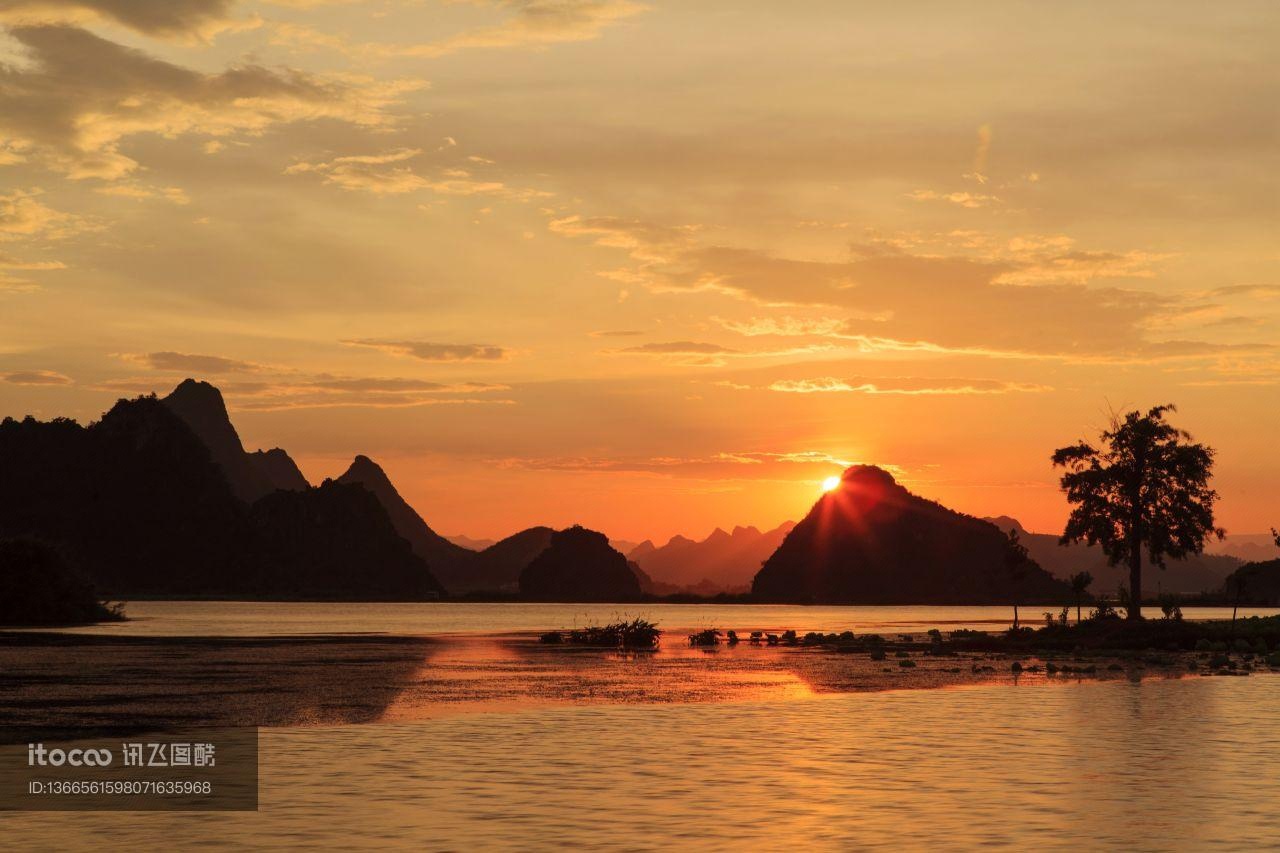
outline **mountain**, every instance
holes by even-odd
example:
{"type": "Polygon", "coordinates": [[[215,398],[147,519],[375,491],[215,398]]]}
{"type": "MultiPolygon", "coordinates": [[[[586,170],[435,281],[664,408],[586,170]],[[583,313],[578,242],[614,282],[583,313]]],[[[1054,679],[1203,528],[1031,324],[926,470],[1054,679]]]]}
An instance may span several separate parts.
{"type": "Polygon", "coordinates": [[[754,526],[734,527],[731,533],[718,528],[700,542],[678,535],[673,537],[663,546],[657,547],[647,540],[634,548],[626,555],[636,563],[656,582],[686,589],[696,588],[701,594],[713,594],[717,592],[743,592],[750,588],[752,580],[765,560],[774,553],[795,524],[788,522],[764,533],[754,526]]]}
{"type": "Polygon", "coordinates": [[[1206,552],[1212,554],[1224,554],[1251,562],[1266,562],[1274,560],[1280,555],[1280,547],[1276,544],[1274,535],[1267,533],[1255,534],[1228,534],[1222,541],[1212,541],[1206,545],[1206,552]]]}
{"type": "Polygon", "coordinates": [[[359,485],[373,494],[382,505],[399,535],[408,541],[417,555],[427,562],[435,576],[450,592],[471,588],[471,573],[477,554],[438,535],[400,495],[382,468],[367,456],[357,455],[345,473],[336,479],[338,483],[359,485]]]}
{"type": "Polygon", "coordinates": [[[457,545],[472,551],[481,551],[495,544],[497,540],[482,538],[474,538],[460,534],[455,535],[446,535],[445,538],[457,545]]]}
{"type": "Polygon", "coordinates": [[[188,378],[160,401],[183,420],[202,441],[230,484],[234,494],[245,503],[251,503],[276,490],[304,491],[310,486],[292,459],[281,448],[247,453],[231,421],[220,390],[209,383],[188,378]]]}
{"type": "Polygon", "coordinates": [[[212,459],[221,469],[236,496],[246,503],[250,503],[274,490],[269,478],[250,460],[230,419],[221,392],[212,384],[188,378],[160,401],[186,423],[207,448],[212,459]]]}
{"type": "Polygon", "coordinates": [[[1227,601],[1235,601],[1237,597],[1241,603],[1266,606],[1280,606],[1280,559],[1272,559],[1266,561],[1246,563],[1226,579],[1222,589],[1227,601]]]}
{"type": "Polygon", "coordinates": [[[592,602],[621,602],[638,600],[641,595],[640,581],[628,564],[625,556],[610,546],[605,534],[575,526],[552,534],[549,546],[529,563],[520,574],[519,588],[522,595],[531,599],[592,602]]]}
{"type": "Polygon", "coordinates": [[[310,484],[290,456],[282,448],[273,448],[267,451],[259,450],[249,454],[251,464],[262,474],[273,489],[289,491],[304,491],[310,488],[310,484]]]}
{"type": "Polygon", "coordinates": [[[319,487],[302,491],[276,491],[254,503],[250,518],[261,538],[269,558],[280,568],[272,586],[289,590],[294,597],[348,600],[427,599],[442,595],[446,591],[405,537],[400,536],[380,499],[359,484],[327,480],[319,487]]]}
{"type": "MultiPolygon", "coordinates": [[[[103,595],[371,598],[417,600],[438,595],[440,587],[424,563],[395,532],[385,510],[364,489],[324,487],[295,492],[272,490],[251,507],[234,492],[224,465],[216,461],[209,446],[167,400],[145,397],[120,401],[96,423],[86,427],[66,418],[46,422],[5,419],[0,427],[0,537],[34,537],[62,546],[103,595]]],[[[197,383],[187,384],[177,408],[208,414],[211,396],[197,383]]],[[[223,451],[231,447],[222,429],[223,451]]]]}
{"type": "Polygon", "coordinates": [[[875,466],[853,466],[845,471],[838,487],[823,495],[756,575],[751,592],[764,601],[865,604],[1005,604],[1017,599],[1025,603],[1066,602],[1070,597],[1069,588],[1033,563],[1026,564],[1025,577],[1014,586],[1008,567],[1010,552],[1008,538],[991,523],[953,511],[911,493],[896,482],[890,474],[875,466]]]}
{"type": "MultiPolygon", "coordinates": [[[[1089,591],[1094,594],[1111,594],[1122,584],[1128,586],[1128,568],[1124,565],[1110,566],[1100,547],[1081,544],[1061,545],[1057,535],[1027,532],[1016,519],[1002,516],[986,519],[1003,531],[1016,530],[1034,560],[1056,577],[1065,580],[1077,572],[1088,571],[1094,579],[1089,591]]],[[[1237,558],[1225,555],[1202,554],[1190,556],[1181,560],[1168,560],[1165,570],[1147,565],[1143,579],[1144,595],[1154,595],[1158,593],[1193,593],[1218,590],[1226,578],[1242,564],[1237,558]]]]}
{"type": "Polygon", "coordinates": [[[539,555],[549,547],[555,531],[551,527],[537,526],[517,533],[503,539],[480,552],[477,556],[468,589],[511,592],[518,590],[521,572],[539,555]]]}

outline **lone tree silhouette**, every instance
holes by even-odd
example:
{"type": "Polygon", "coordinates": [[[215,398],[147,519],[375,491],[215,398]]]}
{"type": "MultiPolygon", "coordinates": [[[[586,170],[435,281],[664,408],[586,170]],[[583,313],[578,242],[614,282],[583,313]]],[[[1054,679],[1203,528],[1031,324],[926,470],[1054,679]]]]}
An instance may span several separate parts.
{"type": "Polygon", "coordinates": [[[1014,617],[1012,626],[1015,633],[1019,628],[1019,608],[1021,593],[1021,584],[1026,578],[1029,570],[1030,562],[1028,549],[1021,543],[1019,533],[1015,528],[1007,532],[1007,541],[1005,553],[1005,567],[1008,573],[1013,601],[1014,617]]]}
{"type": "Polygon", "coordinates": [[[1074,596],[1077,612],[1077,623],[1081,623],[1081,602],[1088,588],[1093,581],[1092,575],[1087,571],[1083,571],[1070,576],[1069,581],[1074,596]]]}
{"type": "Polygon", "coordinates": [[[1130,571],[1128,619],[1141,619],[1141,594],[1142,553],[1145,547],[1152,563],[1163,569],[1166,557],[1178,558],[1201,553],[1210,535],[1221,539],[1226,533],[1215,525],[1213,507],[1218,495],[1209,486],[1215,451],[1193,441],[1189,434],[1167,423],[1165,415],[1176,410],[1172,404],[1151,408],[1144,416],[1137,411],[1113,417],[1111,428],[1101,433],[1101,449],[1083,441],[1054,451],[1052,464],[1067,469],[1060,484],[1073,508],[1060,541],[1065,544],[1083,541],[1101,547],[1111,565],[1127,563],[1130,571]]]}

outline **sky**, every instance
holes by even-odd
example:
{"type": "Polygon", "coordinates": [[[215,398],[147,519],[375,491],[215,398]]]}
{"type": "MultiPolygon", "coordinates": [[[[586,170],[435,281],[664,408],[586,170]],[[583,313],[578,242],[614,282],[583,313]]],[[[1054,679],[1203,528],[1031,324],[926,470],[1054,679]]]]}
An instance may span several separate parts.
{"type": "Polygon", "coordinates": [[[1240,534],[1280,524],[1280,80],[1280,7],[1271,2],[920,3],[578,0],[0,0],[0,415],[96,419],[119,398],[169,390],[188,375],[220,386],[247,448],[284,446],[313,482],[339,475],[357,452],[376,458],[427,522],[442,533],[497,537],[534,524],[580,523],[632,541],[800,518],[818,496],[822,480],[852,463],[881,464],[913,491],[974,515],[1014,515],[1032,530],[1059,531],[1068,513],[1049,454],[1106,426],[1112,412],[1175,402],[1176,422],[1216,449],[1220,523],[1240,534]]]}

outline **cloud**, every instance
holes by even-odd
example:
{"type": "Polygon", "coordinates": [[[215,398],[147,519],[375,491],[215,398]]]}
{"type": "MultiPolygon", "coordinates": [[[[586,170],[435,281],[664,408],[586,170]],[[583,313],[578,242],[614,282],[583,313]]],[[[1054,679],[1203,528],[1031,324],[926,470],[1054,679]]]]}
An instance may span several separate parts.
{"type": "Polygon", "coordinates": [[[320,162],[298,162],[285,169],[283,174],[292,175],[314,173],[322,176],[324,183],[338,186],[346,190],[357,190],[380,194],[401,194],[419,191],[431,191],[438,194],[459,196],[490,195],[520,200],[549,196],[547,192],[509,187],[501,181],[478,179],[465,169],[442,169],[436,178],[428,178],[418,174],[410,167],[393,165],[412,159],[422,154],[422,149],[402,148],[373,155],[351,155],[320,162]]]}
{"type": "Polygon", "coordinates": [[[340,342],[350,346],[370,347],[401,356],[407,356],[431,362],[501,361],[509,358],[509,351],[503,347],[487,344],[453,344],[418,341],[371,339],[348,339],[340,342]]]}
{"type": "MultiPolygon", "coordinates": [[[[273,26],[272,42],[286,47],[333,50],[354,58],[369,59],[388,59],[400,57],[436,58],[474,49],[542,48],[550,45],[595,40],[608,27],[646,11],[648,7],[632,0],[474,0],[474,5],[504,9],[510,14],[494,25],[473,28],[449,37],[425,43],[358,42],[304,25],[283,22],[273,26]]],[[[297,0],[288,5],[301,5],[297,0]]]]}
{"type": "Polygon", "coordinates": [[[745,336],[781,336],[788,337],[811,336],[828,336],[836,334],[843,328],[846,321],[839,318],[829,318],[807,319],[788,316],[754,318],[744,321],[738,321],[715,317],[711,318],[726,329],[745,336]]]}
{"type": "Polygon", "coordinates": [[[257,26],[260,22],[254,18],[241,22],[233,21],[229,13],[237,0],[8,0],[0,10],[0,22],[9,25],[73,25],[109,21],[149,36],[207,39],[224,30],[257,26]]]}
{"type": "Polygon", "coordinates": [[[149,353],[128,353],[118,356],[126,361],[159,371],[188,373],[193,374],[219,374],[253,372],[263,369],[260,364],[213,355],[192,354],[169,351],[149,353]]]}
{"type": "Polygon", "coordinates": [[[514,400],[468,395],[487,394],[511,390],[508,385],[477,382],[444,383],[410,378],[352,377],[318,374],[307,378],[294,378],[242,387],[230,386],[228,396],[233,408],[243,410],[270,411],[349,407],[389,409],[437,405],[514,405],[514,400]]]}
{"type": "MultiPolygon", "coordinates": [[[[276,374],[257,372],[251,381],[219,381],[219,386],[232,410],[274,411],[328,408],[406,408],[431,405],[514,405],[515,401],[486,395],[512,390],[505,384],[468,381],[449,383],[403,377],[354,377],[323,373],[311,374],[276,374]]],[[[93,386],[94,390],[128,394],[167,393],[174,380],[152,377],[105,380],[93,386]]],[[[248,371],[224,370],[229,373],[248,371]]],[[[217,358],[195,356],[190,358],[217,358]]]]}
{"type": "Polygon", "coordinates": [[[739,354],[740,351],[710,343],[683,341],[676,342],[654,342],[621,349],[616,352],[634,354],[677,355],[739,354]]]}
{"type": "Polygon", "coordinates": [[[919,189],[907,194],[908,197],[918,201],[940,200],[949,202],[965,208],[978,208],[1000,203],[999,197],[993,195],[960,191],[944,193],[926,189],[919,189]]]}
{"type": "Polygon", "coordinates": [[[913,236],[850,245],[846,260],[816,260],[775,256],[756,249],[699,243],[697,230],[614,218],[573,217],[550,221],[551,231],[625,251],[632,264],[599,273],[608,279],[644,286],[657,293],[717,293],[761,306],[780,308],[822,308],[828,316],[822,321],[773,320],[719,321],[742,334],[810,335],[847,342],[866,352],[885,350],[1078,360],[1145,361],[1227,352],[1234,346],[1192,341],[1162,341],[1152,338],[1152,324],[1192,308],[1184,297],[1102,283],[1112,279],[1149,279],[1164,255],[1139,251],[1080,250],[1068,236],[1032,235],[1000,241],[974,232],[952,232],[939,241],[913,236]]]}
{"type": "Polygon", "coordinates": [[[408,91],[422,86],[418,81],[379,82],[352,76],[320,76],[292,70],[271,70],[255,65],[235,66],[219,73],[206,73],[171,64],[77,28],[64,26],[19,26],[9,33],[26,51],[31,61],[24,66],[0,66],[0,135],[20,140],[49,167],[72,178],[118,179],[138,169],[138,163],[119,150],[122,140],[142,133],[171,137],[192,133],[219,138],[238,133],[259,134],[278,124],[329,118],[369,128],[384,128],[395,121],[388,110],[408,91]]]}
{"type": "Polygon", "coordinates": [[[537,47],[560,43],[585,41],[597,38],[605,28],[619,21],[639,14],[647,9],[646,5],[628,0],[505,0],[499,6],[512,10],[512,14],[498,25],[473,29],[421,47],[415,51],[418,55],[441,56],[467,49],[486,48],[537,47]]]}
{"type": "Polygon", "coordinates": [[[24,261],[0,251],[0,268],[33,271],[41,271],[65,269],[66,264],[56,261],[24,261]]]}
{"type": "Polygon", "coordinates": [[[976,395],[1018,393],[1034,393],[1052,391],[1051,387],[1039,384],[1008,382],[984,379],[943,379],[911,377],[865,378],[838,379],[831,376],[811,379],[787,380],[774,381],[768,388],[772,391],[803,394],[818,393],[860,393],[878,395],[936,396],[941,395],[976,395]]]}
{"type": "Polygon", "coordinates": [[[0,374],[0,380],[10,384],[25,386],[37,386],[68,385],[73,384],[73,379],[57,372],[45,370],[37,370],[35,371],[26,371],[12,372],[0,374]]]}
{"type": "Polygon", "coordinates": [[[639,330],[599,330],[588,333],[590,337],[597,338],[631,337],[644,335],[646,332],[639,330]]]}
{"type": "Polygon", "coordinates": [[[53,209],[39,201],[39,196],[44,193],[40,188],[27,189],[16,189],[6,193],[0,193],[0,240],[41,239],[61,239],[89,228],[87,221],[80,217],[53,209]]]}
{"type": "Polygon", "coordinates": [[[656,357],[673,364],[701,367],[723,366],[730,358],[779,358],[819,352],[828,352],[839,347],[829,343],[820,343],[774,350],[739,350],[712,343],[688,341],[654,342],[630,347],[603,351],[611,355],[634,355],[656,357]]]}
{"type": "Polygon", "coordinates": [[[95,192],[105,195],[129,198],[140,201],[157,198],[162,198],[174,204],[181,205],[186,205],[190,203],[190,199],[184,190],[178,187],[155,187],[134,183],[115,183],[96,188],[95,192]]]}

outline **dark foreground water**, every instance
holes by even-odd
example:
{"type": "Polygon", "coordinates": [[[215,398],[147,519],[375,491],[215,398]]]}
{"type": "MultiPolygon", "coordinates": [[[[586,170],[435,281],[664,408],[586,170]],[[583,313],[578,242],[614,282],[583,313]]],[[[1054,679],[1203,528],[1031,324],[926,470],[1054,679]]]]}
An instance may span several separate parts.
{"type": "Polygon", "coordinates": [[[991,686],[828,696],[766,703],[563,707],[376,725],[264,730],[260,812],[236,814],[8,814],[0,819],[8,849],[181,848],[190,846],[469,849],[555,849],[566,845],[623,849],[858,849],[1064,848],[1169,850],[1265,848],[1280,840],[1280,677],[1259,676],[1024,686],[991,686]]]}

